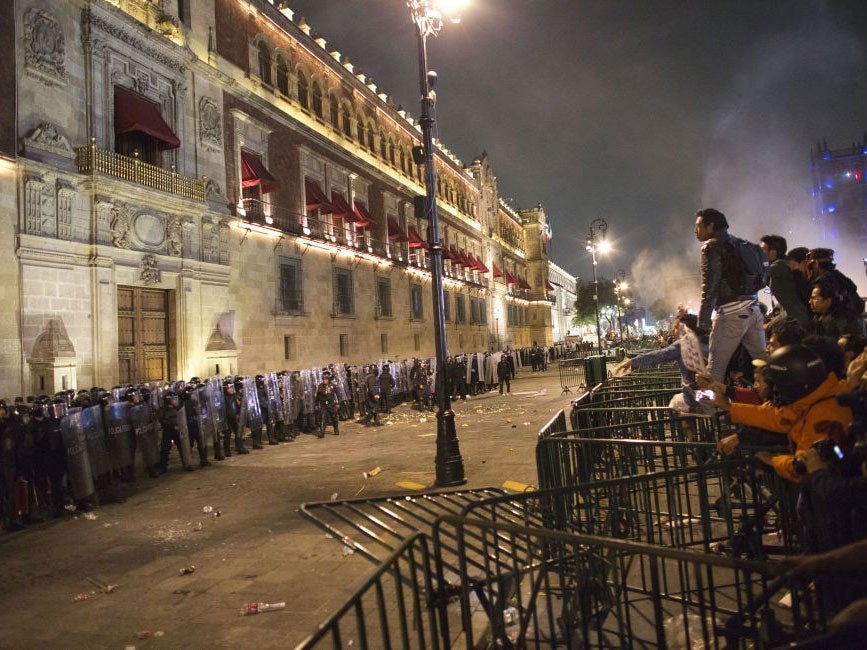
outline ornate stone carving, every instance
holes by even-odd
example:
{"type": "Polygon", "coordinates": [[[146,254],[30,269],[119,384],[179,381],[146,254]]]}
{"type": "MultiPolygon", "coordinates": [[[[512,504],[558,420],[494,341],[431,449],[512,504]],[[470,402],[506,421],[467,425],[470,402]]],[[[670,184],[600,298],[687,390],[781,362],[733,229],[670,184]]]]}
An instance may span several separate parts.
{"type": "Polygon", "coordinates": [[[167,53],[150,45],[123,26],[113,22],[97,14],[89,8],[85,8],[83,23],[87,25],[87,43],[96,48],[99,39],[94,36],[94,31],[99,31],[109,35],[123,42],[170,69],[181,73],[185,72],[186,67],[180,59],[171,56],[167,53]]]}
{"type": "Polygon", "coordinates": [[[223,145],[223,133],[221,116],[217,104],[211,99],[207,97],[202,97],[199,102],[199,123],[200,139],[203,144],[212,146],[221,149],[223,145]]]}
{"type": "Polygon", "coordinates": [[[165,241],[166,235],[166,229],[165,220],[162,216],[144,212],[136,215],[133,224],[133,231],[136,237],[144,248],[154,250],[161,249],[165,241]]]}
{"type": "Polygon", "coordinates": [[[145,254],[142,258],[140,266],[139,279],[146,285],[158,284],[161,280],[161,273],[155,256],[151,254],[145,254]]]}
{"type": "Polygon", "coordinates": [[[145,71],[138,71],[132,82],[134,90],[138,93],[146,97],[151,86],[149,74],[145,71]]]}
{"type": "Polygon", "coordinates": [[[125,249],[130,247],[129,234],[131,227],[131,219],[127,207],[123,205],[112,205],[110,209],[110,224],[109,222],[111,236],[114,246],[125,249]]]}
{"type": "Polygon", "coordinates": [[[219,249],[219,264],[228,265],[230,260],[229,249],[229,224],[225,221],[221,221],[219,224],[219,242],[220,240],[219,249]]]}
{"type": "Polygon", "coordinates": [[[49,151],[68,158],[74,158],[74,152],[68,140],[62,133],[57,126],[49,122],[43,122],[38,126],[24,139],[25,150],[40,149],[49,151]]]}
{"type": "Polygon", "coordinates": [[[176,257],[181,257],[183,252],[183,225],[179,217],[174,217],[167,223],[167,232],[166,236],[167,242],[167,251],[169,255],[176,257]]]}
{"type": "Polygon", "coordinates": [[[72,343],[69,338],[62,320],[58,319],[49,319],[44,330],[35,340],[31,356],[31,360],[49,361],[64,357],[76,357],[76,352],[72,343]]]}
{"type": "Polygon", "coordinates": [[[65,82],[66,77],[65,62],[65,38],[62,30],[52,15],[41,10],[33,8],[26,13],[24,19],[24,53],[25,69],[41,79],[50,82],[65,82]]]}

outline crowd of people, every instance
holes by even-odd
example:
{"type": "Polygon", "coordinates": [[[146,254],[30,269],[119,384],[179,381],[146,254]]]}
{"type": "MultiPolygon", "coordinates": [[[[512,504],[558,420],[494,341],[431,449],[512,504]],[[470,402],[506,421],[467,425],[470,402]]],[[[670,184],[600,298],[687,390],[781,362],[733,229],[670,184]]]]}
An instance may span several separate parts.
{"type": "MultiPolygon", "coordinates": [[[[867,355],[863,301],[853,281],[834,267],[834,251],[824,248],[788,248],[785,237],[767,234],[754,244],[729,234],[726,216],[709,208],[696,213],[695,235],[701,243],[701,307],[697,316],[679,308],[669,345],[621,362],[614,374],[672,361],[678,362],[683,388],[669,406],[683,414],[698,417],[726,411],[733,431],[717,442],[721,454],[747,453],[786,480],[797,497],[800,530],[794,532],[806,553],[850,557],[853,553],[834,549],[863,548],[867,533],[867,355]],[[768,286],[774,302],[769,310],[758,300],[758,293],[768,286]]],[[[865,610],[867,591],[862,587],[840,589],[838,580],[831,589],[819,584],[828,612],[865,610]]]]}

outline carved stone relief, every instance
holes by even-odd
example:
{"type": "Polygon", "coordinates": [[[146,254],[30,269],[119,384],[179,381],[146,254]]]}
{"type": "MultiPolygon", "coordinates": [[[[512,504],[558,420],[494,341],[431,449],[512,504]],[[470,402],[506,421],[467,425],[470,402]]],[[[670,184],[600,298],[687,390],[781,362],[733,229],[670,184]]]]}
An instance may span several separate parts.
{"type": "Polygon", "coordinates": [[[64,84],[66,79],[65,60],[65,38],[62,30],[52,15],[39,9],[33,8],[24,15],[24,54],[25,70],[45,82],[57,84],[64,84]]]}
{"type": "Polygon", "coordinates": [[[220,264],[227,265],[229,264],[229,224],[222,220],[219,224],[219,260],[220,264]]]}
{"type": "Polygon", "coordinates": [[[220,226],[219,222],[209,222],[202,220],[202,227],[203,257],[204,261],[216,263],[219,262],[220,254],[220,226]]]}
{"type": "Polygon", "coordinates": [[[74,152],[68,140],[63,134],[57,126],[49,122],[43,122],[28,135],[24,140],[25,151],[30,151],[34,149],[46,150],[64,157],[70,158],[74,158],[74,152]]]}
{"type": "Polygon", "coordinates": [[[135,216],[133,224],[133,232],[136,238],[144,248],[149,248],[154,250],[161,249],[166,239],[166,230],[165,219],[160,216],[144,212],[135,216]]]}
{"type": "Polygon", "coordinates": [[[168,223],[166,236],[167,244],[167,254],[176,257],[181,257],[183,253],[183,226],[180,218],[176,217],[172,217],[168,223]]]}
{"type": "Polygon", "coordinates": [[[157,260],[153,254],[147,254],[142,257],[139,275],[140,281],[147,285],[156,284],[161,281],[161,272],[158,266],[157,260]]]}
{"type": "Polygon", "coordinates": [[[123,205],[112,205],[110,209],[110,220],[109,224],[110,228],[112,242],[114,246],[125,249],[130,248],[129,236],[131,227],[131,218],[127,206],[123,205]]]}
{"type": "Polygon", "coordinates": [[[202,97],[199,103],[199,126],[201,142],[205,145],[217,148],[222,150],[223,140],[222,122],[219,109],[216,103],[208,97],[202,97]]]}

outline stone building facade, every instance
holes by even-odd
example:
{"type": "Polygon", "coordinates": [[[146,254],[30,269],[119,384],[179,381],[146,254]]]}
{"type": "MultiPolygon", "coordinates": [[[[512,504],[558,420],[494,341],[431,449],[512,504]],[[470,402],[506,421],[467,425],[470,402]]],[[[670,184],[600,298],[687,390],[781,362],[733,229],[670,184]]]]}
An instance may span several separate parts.
{"type": "MultiPolygon", "coordinates": [[[[9,262],[0,271],[7,314],[0,322],[0,395],[165,379],[433,354],[428,221],[415,213],[413,198],[424,193],[423,170],[412,155],[422,136],[417,122],[291,10],[265,0],[14,0],[1,9],[2,46],[9,62],[0,75],[0,241],[9,262]]],[[[542,206],[516,212],[500,200],[490,160],[484,153],[467,168],[439,142],[435,155],[442,234],[448,253],[445,282],[448,345],[450,353],[551,341],[551,309],[545,236],[547,219],[542,206]]]]}
{"type": "Polygon", "coordinates": [[[568,336],[578,335],[578,327],[573,324],[577,294],[578,278],[570,274],[565,270],[550,260],[548,266],[548,278],[550,289],[552,333],[554,342],[564,342],[568,336]]]}

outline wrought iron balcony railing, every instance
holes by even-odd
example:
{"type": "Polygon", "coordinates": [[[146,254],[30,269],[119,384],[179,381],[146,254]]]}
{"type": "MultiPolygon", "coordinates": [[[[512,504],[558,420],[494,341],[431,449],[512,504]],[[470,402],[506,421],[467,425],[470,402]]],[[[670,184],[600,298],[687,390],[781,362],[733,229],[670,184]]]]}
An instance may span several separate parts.
{"type": "Polygon", "coordinates": [[[75,148],[76,164],[79,172],[87,174],[101,173],[153,189],[183,197],[192,200],[204,202],[206,198],[206,186],[204,181],[177,173],[142,161],[134,157],[130,157],[107,150],[98,149],[95,144],[75,148]]]}

